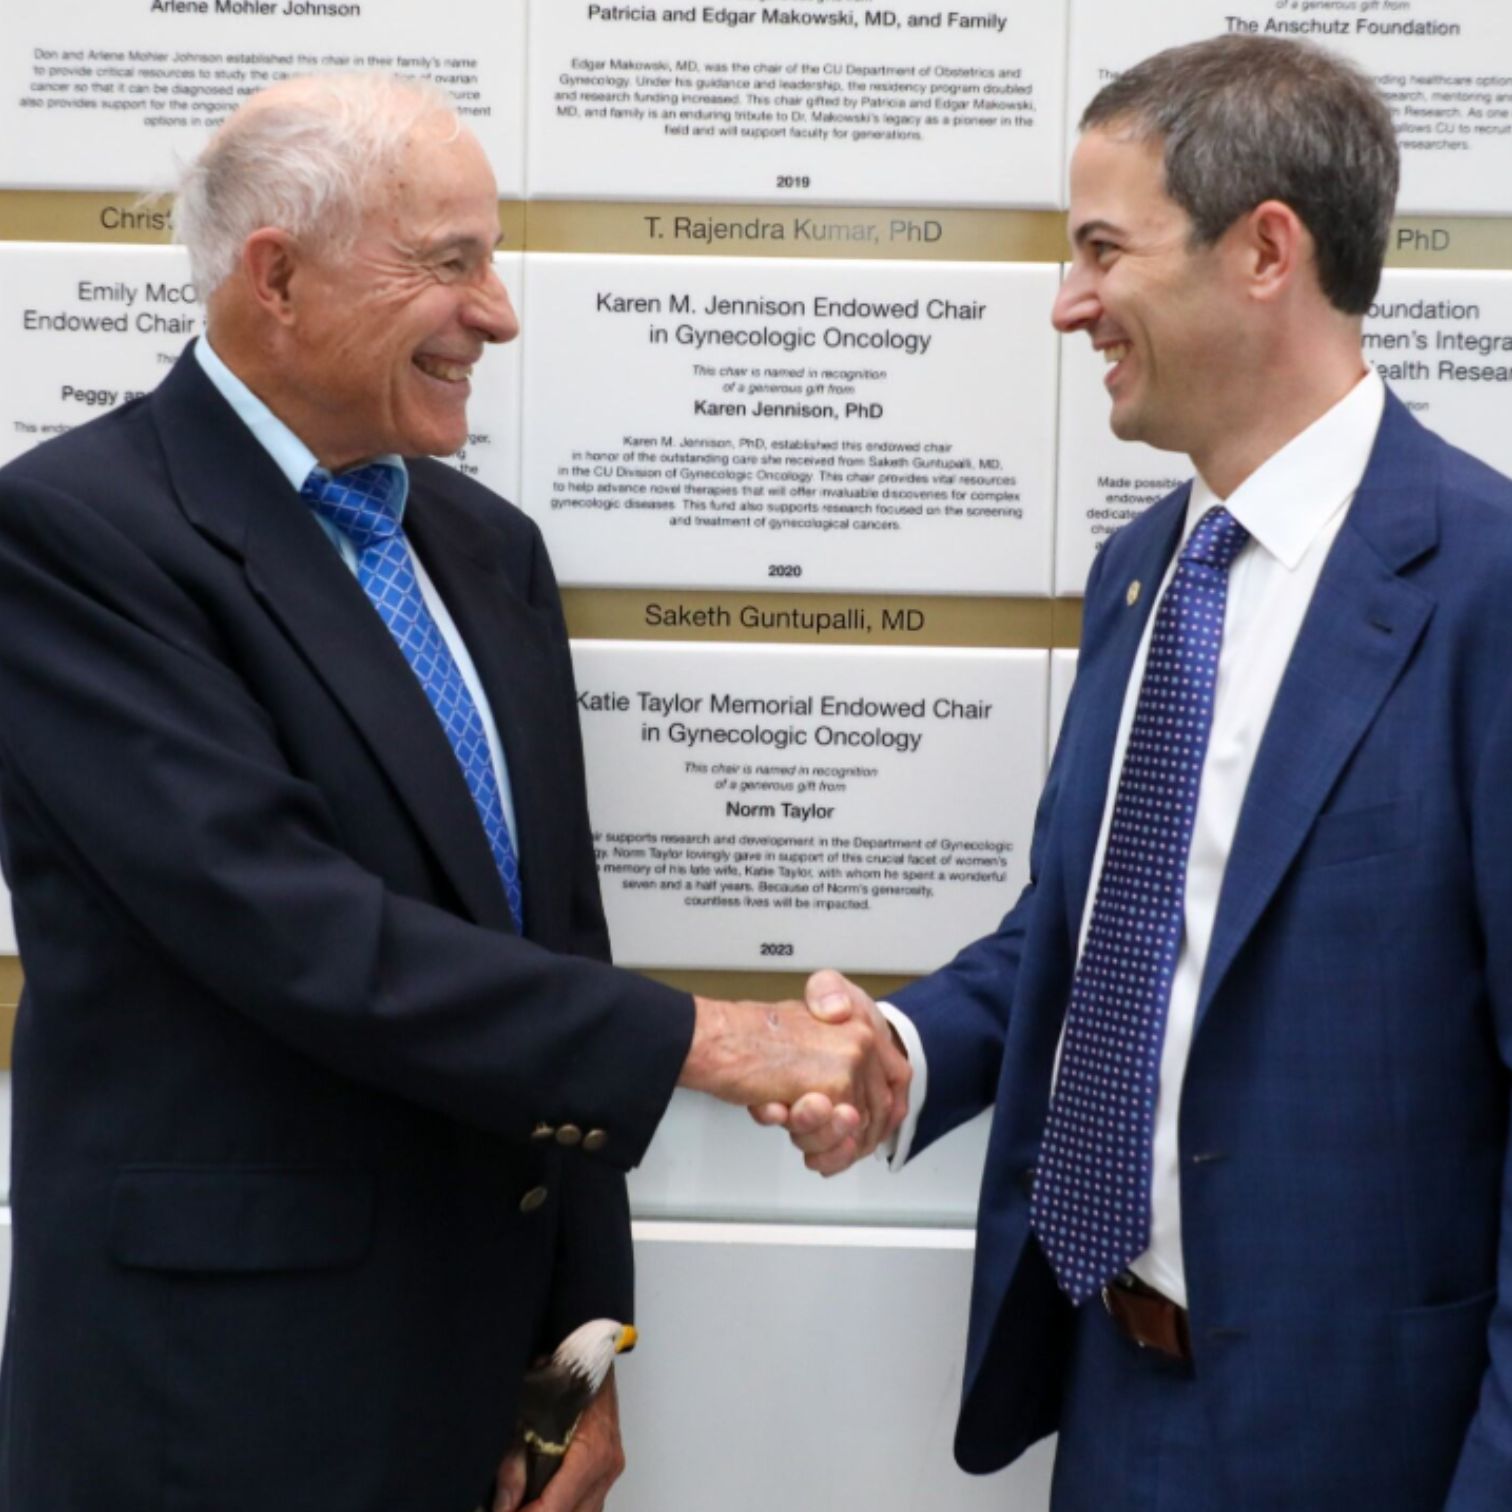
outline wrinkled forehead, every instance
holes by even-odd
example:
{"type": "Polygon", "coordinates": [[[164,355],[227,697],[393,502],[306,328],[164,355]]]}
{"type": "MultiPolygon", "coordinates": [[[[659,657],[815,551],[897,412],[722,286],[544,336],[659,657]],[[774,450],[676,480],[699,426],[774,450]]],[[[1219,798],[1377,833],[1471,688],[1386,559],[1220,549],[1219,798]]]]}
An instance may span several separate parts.
{"type": "Polygon", "coordinates": [[[374,232],[400,244],[481,243],[490,250],[499,239],[497,187],[486,154],[471,132],[429,122],[410,136],[391,164],[372,174],[360,188],[361,232],[374,232]]]}

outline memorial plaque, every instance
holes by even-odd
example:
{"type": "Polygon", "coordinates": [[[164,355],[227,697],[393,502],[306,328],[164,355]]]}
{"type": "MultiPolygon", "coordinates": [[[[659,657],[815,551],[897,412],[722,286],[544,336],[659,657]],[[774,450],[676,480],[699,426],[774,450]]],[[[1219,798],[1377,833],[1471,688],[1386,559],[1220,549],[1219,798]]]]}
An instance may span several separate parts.
{"type": "Polygon", "coordinates": [[[524,504],[543,525],[560,578],[570,584],[1042,595],[1049,590],[1053,500],[1056,340],[1047,319],[1056,284],[1055,267],[531,255],[527,261],[531,319],[539,334],[527,353],[524,504]]]}
{"type": "Polygon", "coordinates": [[[1512,274],[1388,270],[1365,327],[1366,352],[1390,386],[1424,424],[1504,473],[1512,474],[1512,336],[1512,274]]]}
{"type": "Polygon", "coordinates": [[[1403,178],[1399,209],[1405,214],[1434,213],[1502,214],[1512,212],[1512,8],[1495,0],[1162,0],[1152,5],[1134,5],[1125,0],[1076,0],[1076,23],[1072,32],[1068,121],[1074,142],[1076,120],[1101,84],[1122,69],[1163,48],[1221,34],[1272,36],[1310,41],[1351,58],[1374,78],[1392,109],[1403,152],[1403,178]]]}
{"type": "Polygon", "coordinates": [[[872,8],[863,0],[789,0],[782,5],[536,2],[530,17],[529,193],[545,197],[907,204],[1051,206],[1056,202],[1061,172],[1066,0],[1002,0],[961,8],[896,0],[893,9],[872,8]]]}
{"type": "Polygon", "coordinates": [[[848,971],[919,973],[943,962],[964,942],[994,927],[1027,878],[1027,845],[1044,768],[1048,657],[1045,651],[812,649],[764,646],[676,646],[579,641],[574,648],[599,870],[616,958],[623,964],[667,968],[810,970],[827,964],[848,971]]]}
{"type": "Polygon", "coordinates": [[[64,432],[154,388],[202,326],[201,312],[189,276],[187,255],[180,248],[30,244],[0,245],[0,330],[9,360],[0,366],[0,462],[7,461],[45,439],[64,432]]]}
{"type": "Polygon", "coordinates": [[[0,1],[0,185],[29,188],[165,188],[214,127],[249,94],[284,77],[329,71],[383,69],[432,79],[446,88],[489,154],[504,198],[523,195],[523,148],[525,0],[311,0],[72,0],[65,6],[38,5],[28,0],[0,1]]]}
{"type": "MultiPolygon", "coordinates": [[[[0,367],[0,462],[155,387],[203,323],[189,278],[187,253],[177,247],[29,244],[0,245],[0,326],[9,360],[0,367]]],[[[518,497],[519,345],[487,350],[477,369],[469,411],[471,435],[466,449],[450,461],[510,498],[518,497]]],[[[495,262],[513,294],[520,283],[520,254],[499,254],[495,262]]]]}

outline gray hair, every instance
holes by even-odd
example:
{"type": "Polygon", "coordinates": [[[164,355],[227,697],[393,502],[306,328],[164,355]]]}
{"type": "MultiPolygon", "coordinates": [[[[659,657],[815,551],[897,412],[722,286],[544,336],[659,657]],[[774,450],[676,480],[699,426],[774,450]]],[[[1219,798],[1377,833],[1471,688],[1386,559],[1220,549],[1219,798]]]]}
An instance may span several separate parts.
{"type": "Polygon", "coordinates": [[[353,242],[372,199],[373,182],[395,164],[416,126],[430,115],[450,118],[459,131],[455,108],[445,91],[429,82],[380,73],[350,73],[286,81],[245,104],[217,132],[182,176],[174,208],[174,238],[188,249],[192,278],[203,301],[235,270],[246,238],[262,227],[274,226],[338,252],[353,242]]]}
{"type": "Polygon", "coordinates": [[[1114,78],[1096,95],[1081,118],[1081,130],[1128,126],[1137,139],[1162,141],[1166,193],[1191,217],[1193,246],[1213,245],[1238,218],[1269,198],[1288,204],[1313,236],[1320,287],[1334,307],[1348,314],[1365,314],[1378,289],[1399,180],[1399,154],[1389,109],[1368,77],[1346,61],[1306,43],[1253,36],[1226,36],[1160,52],[1114,78]]]}

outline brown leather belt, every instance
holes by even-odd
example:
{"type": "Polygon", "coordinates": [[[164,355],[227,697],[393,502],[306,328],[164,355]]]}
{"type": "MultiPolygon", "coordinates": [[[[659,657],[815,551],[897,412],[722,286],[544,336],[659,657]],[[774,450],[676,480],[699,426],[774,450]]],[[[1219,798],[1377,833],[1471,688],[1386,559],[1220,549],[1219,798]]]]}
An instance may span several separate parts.
{"type": "Polygon", "coordinates": [[[1140,1347],[1179,1361],[1188,1362],[1192,1359],[1187,1311],[1128,1271],[1103,1286],[1101,1296],[1105,1310],[1126,1337],[1140,1347]]]}

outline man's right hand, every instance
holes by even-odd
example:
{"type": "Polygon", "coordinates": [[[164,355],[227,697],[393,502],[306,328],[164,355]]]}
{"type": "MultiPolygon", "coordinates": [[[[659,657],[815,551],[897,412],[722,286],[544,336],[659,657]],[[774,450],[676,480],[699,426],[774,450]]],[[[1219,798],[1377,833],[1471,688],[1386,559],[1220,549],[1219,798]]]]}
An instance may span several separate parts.
{"type": "MultiPolygon", "coordinates": [[[[800,1125],[811,1138],[810,1124],[822,1120],[841,1139],[869,1149],[892,1132],[906,1113],[909,1069],[879,1014],[846,1010],[829,1017],[801,1002],[762,1003],[695,998],[695,1035],[678,1083],[730,1102],[762,1110],[757,1121],[789,1125],[794,1113],[801,1113],[800,1125]]],[[[837,983],[845,980],[827,972],[837,983]]]]}

